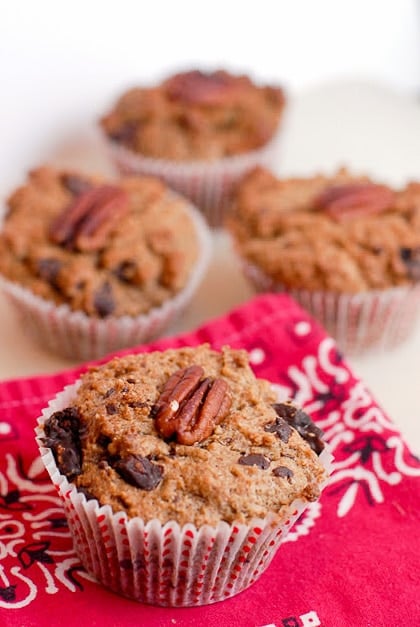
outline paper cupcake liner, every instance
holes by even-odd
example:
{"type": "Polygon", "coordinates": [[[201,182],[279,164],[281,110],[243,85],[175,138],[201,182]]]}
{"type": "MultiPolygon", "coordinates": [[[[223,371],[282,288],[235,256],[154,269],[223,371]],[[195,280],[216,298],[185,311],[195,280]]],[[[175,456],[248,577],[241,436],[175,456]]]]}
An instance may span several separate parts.
{"type": "Polygon", "coordinates": [[[34,294],[30,290],[0,276],[0,286],[16,310],[24,328],[39,344],[55,353],[73,359],[88,360],[97,359],[110,352],[150,340],[160,335],[186,307],[192,298],[204,275],[211,257],[211,235],[207,226],[200,213],[193,206],[185,206],[195,225],[199,243],[199,258],[195,264],[185,287],[172,298],[166,301],[162,305],[136,317],[125,316],[100,319],[90,317],[82,311],[72,311],[68,305],[57,305],[34,294]]]}
{"type": "Polygon", "coordinates": [[[143,156],[107,139],[107,143],[111,157],[121,174],[141,174],[152,175],[162,179],[172,188],[190,199],[196,206],[200,208],[211,226],[217,227],[222,225],[228,208],[230,195],[235,184],[249,171],[258,165],[274,168],[280,146],[280,131],[274,138],[259,149],[235,156],[222,158],[214,162],[177,162],[143,156]]]}
{"type": "MultiPolygon", "coordinates": [[[[106,587],[117,593],[143,603],[164,606],[199,606],[220,601],[239,593],[254,583],[267,568],[290,528],[309,503],[297,499],[282,512],[282,517],[271,515],[263,519],[254,519],[249,525],[221,522],[216,527],[205,525],[199,528],[190,523],[180,527],[174,520],[162,525],[157,519],[145,523],[140,517],[129,519],[125,512],[113,513],[109,505],[100,506],[96,499],[88,500],[58,471],[52,452],[44,446],[42,439],[44,435],[43,424],[52,413],[68,406],[74,398],[79,382],[66,388],[52,401],[39,419],[36,432],[42,460],[61,498],[76,551],[86,570],[106,587]]],[[[333,456],[325,449],[319,458],[329,474],[333,456]]]]}
{"type": "Polygon", "coordinates": [[[245,275],[258,291],[287,292],[304,308],[323,325],[327,332],[335,338],[341,350],[349,355],[358,355],[367,350],[388,350],[396,347],[407,339],[414,332],[419,318],[420,306],[420,283],[381,290],[373,290],[356,294],[346,294],[298,289],[289,289],[267,277],[261,269],[245,261],[241,264],[245,275]]]}

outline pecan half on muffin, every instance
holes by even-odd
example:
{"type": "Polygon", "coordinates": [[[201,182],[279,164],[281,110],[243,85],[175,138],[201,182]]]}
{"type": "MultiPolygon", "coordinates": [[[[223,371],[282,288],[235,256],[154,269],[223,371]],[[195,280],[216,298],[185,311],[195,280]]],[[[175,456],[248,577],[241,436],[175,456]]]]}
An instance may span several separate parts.
{"type": "Polygon", "coordinates": [[[420,183],[410,183],[398,191],[364,176],[356,176],[343,169],[332,176],[319,175],[307,178],[278,179],[269,171],[259,168],[246,176],[237,188],[229,227],[246,273],[258,288],[290,291],[338,337],[340,327],[345,330],[339,340],[347,349],[352,347],[345,338],[348,330],[364,344],[363,336],[376,327],[374,344],[389,333],[394,337],[393,328],[400,319],[399,330],[415,318],[418,299],[417,283],[420,277],[420,183]],[[360,326],[364,321],[369,323],[369,329],[360,326]],[[390,310],[391,300],[395,315],[390,310]],[[348,320],[354,326],[347,328],[348,320]]]}
{"type": "MultiPolygon", "coordinates": [[[[28,182],[11,195],[0,236],[0,272],[9,284],[22,288],[58,308],[63,305],[69,313],[78,312],[92,321],[124,318],[133,320],[163,307],[179,296],[195,278],[202,257],[203,241],[208,236],[200,216],[182,199],[173,195],[160,180],[150,177],[127,177],[111,182],[79,173],[59,171],[44,166],[30,173],[28,182]]],[[[114,329],[114,346],[104,346],[104,352],[126,344],[126,337],[120,345],[114,329]]],[[[144,339],[133,330],[132,341],[144,339]]],[[[95,323],[90,322],[92,334],[95,323]]]]}
{"type": "MultiPolygon", "coordinates": [[[[276,403],[276,396],[268,382],[254,378],[246,353],[225,347],[219,353],[204,345],[196,348],[183,348],[115,359],[86,373],[78,386],[45,414],[38,432],[40,445],[49,449],[49,456],[44,459],[54,481],[62,481],[61,493],[72,500],[77,519],[94,512],[97,520],[105,510],[115,543],[108,553],[116,552],[108,567],[105,585],[126,586],[122,593],[145,600],[146,591],[128,592],[131,583],[122,583],[121,563],[127,567],[124,577],[135,575],[147,579],[152,560],[156,564],[158,587],[177,579],[180,587],[175,591],[171,585],[163,594],[166,604],[198,604],[222,598],[226,589],[233,594],[251,583],[252,576],[243,556],[259,562],[258,574],[265,569],[281,539],[304,506],[317,498],[328,473],[318,455],[323,451],[322,433],[304,412],[290,403],[276,403]],[[144,540],[130,536],[131,547],[119,546],[121,528],[137,529],[140,518],[142,530],[153,530],[153,556],[144,550],[144,540]],[[244,569],[248,571],[239,587],[223,587],[244,569]],[[187,559],[179,562],[177,557],[186,539],[190,538],[186,550],[187,559]],[[228,561],[214,560],[214,553],[231,551],[228,561]],[[227,550],[240,529],[242,540],[227,550]],[[140,573],[133,563],[133,558],[143,564],[140,573]],[[224,585],[214,587],[215,576],[224,585]],[[251,535],[252,555],[246,539],[251,535]],[[162,559],[166,555],[169,561],[165,569],[162,559]]],[[[81,541],[79,523],[75,522],[75,542],[85,566],[97,576],[102,568],[89,558],[86,547],[94,541],[86,537],[81,541]]],[[[156,588],[152,602],[159,602],[156,588]]],[[[108,542],[99,536],[97,542],[108,542]]]]}
{"type": "Polygon", "coordinates": [[[270,164],[272,157],[272,144],[281,124],[285,102],[284,92],[278,87],[258,85],[245,75],[234,75],[222,70],[207,72],[193,70],[171,76],[156,86],[134,88],[122,95],[112,110],[101,119],[101,126],[110,143],[114,158],[122,171],[155,174],[163,178],[173,187],[188,196],[205,211],[212,224],[220,224],[220,212],[233,183],[248,170],[258,164],[270,164]]]}

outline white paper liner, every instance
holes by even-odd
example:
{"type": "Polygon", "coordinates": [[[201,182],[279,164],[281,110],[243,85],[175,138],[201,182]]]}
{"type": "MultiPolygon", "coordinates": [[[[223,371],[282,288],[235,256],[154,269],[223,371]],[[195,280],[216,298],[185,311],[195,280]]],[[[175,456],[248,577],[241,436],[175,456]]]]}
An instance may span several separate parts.
{"type": "Polygon", "coordinates": [[[217,228],[223,224],[225,214],[229,204],[229,197],[236,182],[257,165],[273,168],[275,167],[280,147],[281,133],[279,129],[275,136],[261,148],[242,154],[230,157],[225,157],[213,162],[196,161],[188,162],[178,162],[144,156],[134,152],[116,143],[106,139],[110,154],[119,171],[123,174],[144,174],[156,176],[162,179],[172,188],[190,199],[195,205],[201,209],[210,225],[217,228]]]}
{"type": "MultiPolygon", "coordinates": [[[[51,401],[38,420],[36,434],[42,460],[61,498],[76,551],[86,570],[106,587],[117,593],[143,603],[164,606],[199,606],[223,600],[242,591],[254,583],[267,568],[289,530],[309,503],[297,499],[282,512],[282,518],[272,515],[262,519],[254,519],[249,525],[221,522],[215,527],[206,525],[197,529],[192,523],[180,527],[174,520],[163,525],[155,519],[145,524],[141,518],[128,518],[125,512],[113,513],[110,506],[99,506],[97,499],[88,500],[58,471],[52,452],[43,445],[44,423],[51,414],[70,405],[80,384],[80,380],[61,392],[51,401]]],[[[326,447],[319,457],[326,470],[327,479],[331,471],[332,456],[326,447]]]]}
{"type": "Polygon", "coordinates": [[[160,335],[175,319],[189,303],[203,278],[211,257],[212,240],[210,232],[200,213],[190,205],[184,206],[193,221],[197,231],[199,256],[183,289],[170,299],[146,313],[135,317],[125,316],[100,319],[91,317],[80,311],[72,311],[69,306],[64,304],[59,306],[32,293],[29,289],[8,280],[0,275],[0,286],[15,308],[25,330],[42,346],[56,353],[72,359],[87,360],[97,359],[110,352],[150,340],[160,335]]]}
{"type": "Polygon", "coordinates": [[[341,350],[347,354],[358,355],[369,349],[382,351],[392,349],[406,340],[414,331],[419,318],[420,306],[420,283],[383,290],[373,290],[356,294],[342,294],[331,292],[312,291],[300,289],[291,289],[277,283],[270,278],[257,266],[242,260],[243,273],[258,291],[284,292],[290,295],[315,318],[321,323],[330,335],[334,337],[341,350]]]}

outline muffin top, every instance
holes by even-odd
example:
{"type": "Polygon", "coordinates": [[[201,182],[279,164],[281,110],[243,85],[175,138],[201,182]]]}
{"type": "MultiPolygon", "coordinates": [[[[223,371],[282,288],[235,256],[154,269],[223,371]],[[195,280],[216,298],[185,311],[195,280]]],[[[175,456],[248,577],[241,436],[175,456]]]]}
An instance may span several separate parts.
{"type": "Polygon", "coordinates": [[[367,176],[353,176],[343,168],[330,177],[320,175],[309,178],[293,178],[281,180],[265,169],[257,168],[244,178],[238,186],[228,224],[239,253],[245,260],[258,267],[273,282],[289,288],[352,293],[413,283],[420,280],[420,183],[410,183],[402,189],[394,190],[385,185],[375,183],[367,176]]]}
{"type": "Polygon", "coordinates": [[[198,240],[195,226],[184,201],[170,194],[163,183],[151,177],[127,177],[111,183],[83,174],[55,170],[49,167],[42,167],[30,173],[28,182],[13,193],[8,202],[8,210],[0,236],[0,272],[8,279],[28,288],[35,294],[58,304],[67,303],[72,310],[82,310],[90,316],[99,317],[128,315],[133,316],[148,312],[152,308],[161,304],[184,287],[198,255],[198,240]]]}
{"type": "Polygon", "coordinates": [[[157,86],[148,88],[134,88],[123,94],[112,110],[101,121],[102,128],[111,140],[145,156],[179,161],[192,160],[214,160],[243,153],[261,147],[273,137],[279,124],[285,101],[282,89],[269,86],[257,86],[246,76],[236,76],[221,70],[209,73],[194,70],[172,76],[157,86]]]}
{"type": "Polygon", "coordinates": [[[162,524],[173,519],[181,525],[189,522],[199,526],[206,524],[217,525],[220,521],[249,523],[254,517],[265,517],[269,512],[281,518],[291,513],[286,508],[297,498],[309,501],[318,497],[325,471],[317,456],[323,447],[321,433],[304,412],[287,403],[275,405],[276,397],[267,381],[256,379],[249,366],[247,353],[225,347],[219,353],[204,345],[194,348],[184,348],[116,358],[102,366],[94,368],[84,375],[72,406],[53,414],[45,423],[45,444],[52,449],[59,469],[89,498],[94,497],[103,505],[109,504],[115,512],[125,511],[129,517],[141,516],[145,521],[157,518],[162,524]],[[311,444],[298,434],[298,429],[311,444]]]}

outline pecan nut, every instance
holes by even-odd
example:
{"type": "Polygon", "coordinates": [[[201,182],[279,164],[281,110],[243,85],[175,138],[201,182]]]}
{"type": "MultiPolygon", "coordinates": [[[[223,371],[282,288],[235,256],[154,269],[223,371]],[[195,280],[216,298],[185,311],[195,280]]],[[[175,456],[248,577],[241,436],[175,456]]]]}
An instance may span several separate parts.
{"type": "Polygon", "coordinates": [[[222,379],[203,378],[204,372],[202,367],[194,365],[175,372],[168,380],[154,408],[155,426],[160,435],[167,439],[175,435],[178,443],[188,445],[203,441],[213,433],[214,429],[228,414],[231,404],[231,398],[228,384],[222,379]]]}
{"type": "Polygon", "coordinates": [[[314,201],[314,208],[323,211],[332,218],[340,221],[350,218],[372,214],[381,212],[391,207],[395,199],[395,194],[388,186],[371,183],[351,183],[349,184],[332,186],[325,189],[314,201]]]}
{"type": "Polygon", "coordinates": [[[75,198],[53,222],[50,229],[50,238],[54,243],[82,251],[92,251],[100,249],[104,244],[108,235],[128,210],[128,197],[124,190],[116,186],[105,185],[88,189],[75,197],[75,198]]]}
{"type": "Polygon", "coordinates": [[[194,69],[193,71],[177,74],[166,81],[165,88],[169,98],[189,104],[204,105],[218,105],[229,99],[241,81],[240,77],[235,77],[223,71],[218,71],[208,74],[194,69]]]}

